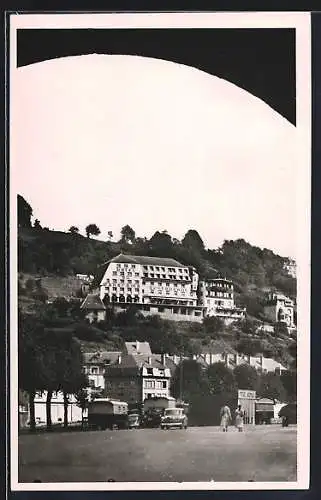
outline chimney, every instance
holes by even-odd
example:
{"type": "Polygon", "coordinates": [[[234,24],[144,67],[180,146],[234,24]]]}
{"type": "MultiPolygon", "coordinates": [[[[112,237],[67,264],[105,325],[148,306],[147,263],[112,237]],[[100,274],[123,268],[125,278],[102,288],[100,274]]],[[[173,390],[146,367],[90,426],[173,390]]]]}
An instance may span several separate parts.
{"type": "Polygon", "coordinates": [[[140,342],[136,340],[136,348],[138,354],[139,352],[140,342]]]}
{"type": "Polygon", "coordinates": [[[118,364],[121,364],[122,358],[121,354],[119,354],[118,357],[118,364]]]}
{"type": "Polygon", "coordinates": [[[151,360],[152,362],[150,355],[148,358],[148,364],[151,365],[151,360]]]}
{"type": "Polygon", "coordinates": [[[164,354],[161,354],[161,364],[164,366],[166,366],[166,354],[162,353],[164,354]]]}

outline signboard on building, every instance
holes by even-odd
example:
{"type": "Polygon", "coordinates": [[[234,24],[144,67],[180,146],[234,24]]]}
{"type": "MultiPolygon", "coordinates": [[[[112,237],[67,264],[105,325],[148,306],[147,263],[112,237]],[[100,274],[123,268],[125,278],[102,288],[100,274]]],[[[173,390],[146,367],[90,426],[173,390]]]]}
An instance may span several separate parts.
{"type": "Polygon", "coordinates": [[[256,391],[250,390],[238,390],[238,404],[241,405],[241,406],[245,413],[244,422],[246,424],[255,424],[255,407],[256,395],[256,391]]]}
{"type": "Polygon", "coordinates": [[[256,391],[250,390],[238,390],[238,398],[245,399],[256,399],[256,391]]]}

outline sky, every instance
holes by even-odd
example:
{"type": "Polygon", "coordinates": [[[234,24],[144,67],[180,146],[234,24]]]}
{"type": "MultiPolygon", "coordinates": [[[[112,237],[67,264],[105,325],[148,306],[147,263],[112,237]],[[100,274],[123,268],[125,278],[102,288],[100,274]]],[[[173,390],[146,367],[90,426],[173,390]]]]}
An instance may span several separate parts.
{"type": "Polygon", "coordinates": [[[42,225],[57,230],[67,230],[72,225],[78,226],[83,234],[86,224],[96,223],[102,232],[98,239],[106,239],[110,229],[117,240],[122,226],[129,224],[139,236],[150,236],[157,230],[166,230],[174,237],[181,239],[188,229],[196,229],[209,249],[221,245],[224,239],[243,238],[253,244],[271,249],[283,256],[296,257],[296,204],[297,178],[296,127],[258,98],[227,81],[191,67],[163,60],[133,56],[92,54],[45,61],[16,69],[11,89],[13,96],[11,114],[11,174],[16,191],[26,198],[42,225]]]}

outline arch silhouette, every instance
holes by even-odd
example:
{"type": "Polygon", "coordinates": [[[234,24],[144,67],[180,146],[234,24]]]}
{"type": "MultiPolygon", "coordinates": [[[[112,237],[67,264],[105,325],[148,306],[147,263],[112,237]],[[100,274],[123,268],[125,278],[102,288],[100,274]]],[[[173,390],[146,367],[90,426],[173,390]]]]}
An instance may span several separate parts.
{"type": "Polygon", "coordinates": [[[17,30],[17,67],[23,66],[50,59],[96,53],[115,55],[135,55],[168,61],[193,67],[226,80],[249,92],[262,100],[292,123],[295,124],[296,107],[295,48],[295,29],[196,29],[79,29],[37,29],[17,30]]]}

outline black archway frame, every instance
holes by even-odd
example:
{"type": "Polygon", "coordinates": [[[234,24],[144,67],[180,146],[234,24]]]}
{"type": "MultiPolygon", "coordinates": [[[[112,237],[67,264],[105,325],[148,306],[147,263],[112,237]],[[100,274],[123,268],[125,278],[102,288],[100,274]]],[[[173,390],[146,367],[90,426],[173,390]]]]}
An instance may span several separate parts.
{"type": "Polygon", "coordinates": [[[23,66],[50,59],[93,53],[135,55],[166,60],[194,67],[229,81],[259,98],[292,123],[296,125],[296,79],[295,50],[295,29],[288,28],[220,29],[205,29],[201,28],[185,29],[173,29],[26,29],[17,31],[17,67],[23,66]]]}

